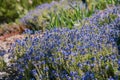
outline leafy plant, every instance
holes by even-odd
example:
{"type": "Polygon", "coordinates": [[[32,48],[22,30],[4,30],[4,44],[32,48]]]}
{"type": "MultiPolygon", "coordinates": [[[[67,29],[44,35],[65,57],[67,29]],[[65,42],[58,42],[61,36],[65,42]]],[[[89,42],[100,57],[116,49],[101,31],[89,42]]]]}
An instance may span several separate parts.
{"type": "MultiPolygon", "coordinates": [[[[23,40],[17,40],[16,42],[16,46],[13,51],[13,61],[15,56],[16,57],[18,58],[15,60],[17,70],[21,72],[19,73],[22,74],[24,79],[45,79],[51,80],[51,79],[55,80],[57,79],[59,80],[64,79],[68,80],[69,79],[78,80],[83,79],[87,80],[92,79],[90,80],[99,79],[118,79],[120,76],[119,70],[120,62],[119,57],[120,59],[118,47],[120,45],[117,45],[116,39],[118,39],[120,35],[119,29],[118,29],[120,25],[119,23],[120,19],[117,15],[114,20],[114,16],[112,21],[106,23],[104,26],[100,24],[97,20],[101,19],[101,15],[98,15],[101,13],[96,13],[98,14],[95,14],[86,21],[90,23],[88,24],[85,23],[81,28],[82,29],[75,28],[77,29],[60,28],[56,28],[49,30],[45,31],[42,36],[43,37],[38,36],[42,33],[40,32],[36,32],[37,37],[31,38],[33,37],[27,37],[23,40]]],[[[102,18],[105,19],[104,17],[109,16],[107,17],[111,16],[111,13],[118,15],[119,9],[119,7],[112,7],[114,8],[104,10],[102,18]]],[[[27,33],[32,33],[29,29],[27,33]]]]}
{"type": "Polygon", "coordinates": [[[62,3],[62,1],[58,3],[54,2],[49,4],[45,4],[41,5],[37,8],[36,9],[32,11],[33,12],[29,14],[22,18],[21,21],[23,24],[28,25],[30,29],[37,30],[42,29],[42,30],[55,28],[56,27],[66,27],[66,26],[71,29],[72,29],[74,25],[77,22],[75,21],[80,21],[84,18],[89,17],[94,13],[95,13],[96,9],[98,10],[102,10],[106,8],[107,6],[108,8],[110,4],[113,5],[119,4],[114,0],[112,1],[113,0],[108,1],[98,0],[100,1],[92,0],[87,0],[87,3],[86,3],[88,6],[86,9],[85,5],[80,1],[69,1],[71,2],[63,1],[62,3]],[[40,7],[42,9],[42,5],[43,6],[47,7],[47,9],[45,9],[41,10],[38,8],[40,7]],[[64,6],[60,7],[61,3],[64,6]],[[31,24],[32,22],[32,26],[31,24]],[[35,20],[36,19],[38,20],[35,20]],[[39,27],[41,28],[38,28],[39,27]]]}
{"type": "Polygon", "coordinates": [[[38,5],[39,5],[46,2],[50,2],[53,0],[0,0],[0,23],[6,23],[4,22],[10,23],[8,22],[13,22],[17,19],[21,17],[27,13],[28,11],[28,10],[32,9],[38,5]]]}

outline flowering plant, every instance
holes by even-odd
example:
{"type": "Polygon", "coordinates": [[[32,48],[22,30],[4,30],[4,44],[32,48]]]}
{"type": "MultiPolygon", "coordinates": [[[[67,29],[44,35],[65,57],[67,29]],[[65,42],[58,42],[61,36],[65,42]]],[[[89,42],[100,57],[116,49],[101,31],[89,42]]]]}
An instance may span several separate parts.
{"type": "MultiPolygon", "coordinates": [[[[29,37],[27,37],[23,40],[17,40],[16,43],[16,47],[13,53],[14,53],[14,58],[16,57],[17,61],[14,65],[20,73],[23,77],[23,79],[42,79],[47,80],[52,79],[59,80],[63,79],[68,80],[85,80],[106,79],[112,79],[119,80],[119,70],[120,64],[119,57],[119,46],[120,30],[119,25],[120,27],[119,20],[120,22],[119,11],[119,5],[118,7],[114,7],[103,11],[102,16],[98,14],[94,14],[92,18],[86,18],[86,22],[80,29],[56,28],[55,28],[51,30],[45,31],[41,38],[39,35],[41,32],[39,31],[35,33],[39,36],[33,38],[29,37]],[[112,15],[108,15],[112,13],[114,17],[110,18],[106,18],[110,21],[108,22],[103,20],[103,24],[99,23],[102,20],[100,19],[105,19],[105,17],[109,17],[112,15]],[[100,21],[96,21],[99,20],[101,20],[100,21]]],[[[32,33],[29,29],[27,33],[32,33]]]]}

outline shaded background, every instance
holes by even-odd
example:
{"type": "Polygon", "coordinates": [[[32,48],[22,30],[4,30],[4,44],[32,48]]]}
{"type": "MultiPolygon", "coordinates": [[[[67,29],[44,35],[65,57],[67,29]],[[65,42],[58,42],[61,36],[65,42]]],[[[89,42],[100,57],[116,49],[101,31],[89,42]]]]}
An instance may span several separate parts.
{"type": "MultiPolygon", "coordinates": [[[[50,3],[52,1],[54,1],[52,0],[0,0],[0,25],[2,23],[6,23],[15,21],[16,19],[21,17],[25,14],[31,9],[33,9],[38,5],[42,4],[43,3],[47,3],[45,2],[50,3]]],[[[59,1],[57,0],[55,0],[55,1],[59,1]]]]}

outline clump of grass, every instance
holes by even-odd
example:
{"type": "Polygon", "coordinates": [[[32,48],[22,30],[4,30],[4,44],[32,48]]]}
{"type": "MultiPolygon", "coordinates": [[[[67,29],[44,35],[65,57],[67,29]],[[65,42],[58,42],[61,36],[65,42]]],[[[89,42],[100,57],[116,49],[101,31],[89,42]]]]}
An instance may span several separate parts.
{"type": "Polygon", "coordinates": [[[94,0],[88,0],[86,4],[89,6],[86,9],[85,6],[81,1],[73,1],[69,2],[65,1],[64,3],[64,1],[59,4],[60,3],[47,4],[46,7],[48,6],[52,6],[49,9],[48,11],[48,9],[39,11],[39,10],[37,9],[33,11],[35,11],[36,12],[32,15],[30,14],[29,16],[29,14],[23,18],[22,19],[23,21],[22,22],[26,25],[28,25],[30,29],[36,30],[40,30],[51,29],[57,27],[66,27],[66,26],[71,29],[75,23],[76,21],[81,20],[86,17],[90,17],[96,10],[96,9],[98,10],[102,10],[109,6],[110,4],[115,5],[118,3],[114,0],[111,0],[107,1],[99,0],[98,2],[94,0]],[[30,15],[33,16],[33,19],[31,16],[30,20],[29,17],[30,15]],[[37,14],[36,13],[39,12],[40,14],[41,15],[37,14]],[[63,5],[61,8],[60,5],[61,5],[63,4],[63,5]],[[36,11],[36,10],[38,10],[38,11],[36,11]]]}

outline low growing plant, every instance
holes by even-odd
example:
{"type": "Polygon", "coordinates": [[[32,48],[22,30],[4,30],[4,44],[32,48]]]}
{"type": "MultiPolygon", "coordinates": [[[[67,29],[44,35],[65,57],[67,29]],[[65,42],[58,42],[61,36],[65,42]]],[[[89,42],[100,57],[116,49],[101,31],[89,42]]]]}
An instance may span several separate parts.
{"type": "MultiPolygon", "coordinates": [[[[90,80],[101,79],[99,80],[108,79],[119,79],[120,75],[119,70],[120,61],[119,60],[119,50],[117,42],[120,36],[120,31],[119,27],[120,25],[119,23],[120,19],[118,15],[113,21],[112,19],[109,23],[102,25],[97,23],[99,23],[99,21],[97,22],[97,18],[99,20],[99,12],[98,14],[94,14],[93,17],[89,18],[88,20],[93,25],[88,25],[86,24],[79,29],[71,29],[71,30],[67,28],[56,28],[49,31],[45,31],[43,35],[32,38],[31,37],[27,37],[23,40],[17,40],[16,43],[17,48],[14,48],[13,53],[13,60],[15,56],[17,58],[15,66],[23,77],[22,79],[35,79],[40,80],[38,79],[51,80],[59,80],[63,79],[68,80],[79,80],[81,79],[90,80]],[[96,21],[96,22],[92,22],[95,21],[96,21]]],[[[110,10],[112,12],[112,9],[116,13],[120,12],[118,11],[119,7],[115,7],[110,10]]],[[[41,34],[41,32],[36,32],[37,36],[41,34]]],[[[108,11],[110,15],[111,14],[108,9],[106,10],[105,13],[108,11]]],[[[29,29],[27,33],[32,33],[29,29]]],[[[105,14],[103,17],[106,16],[105,14]]]]}

